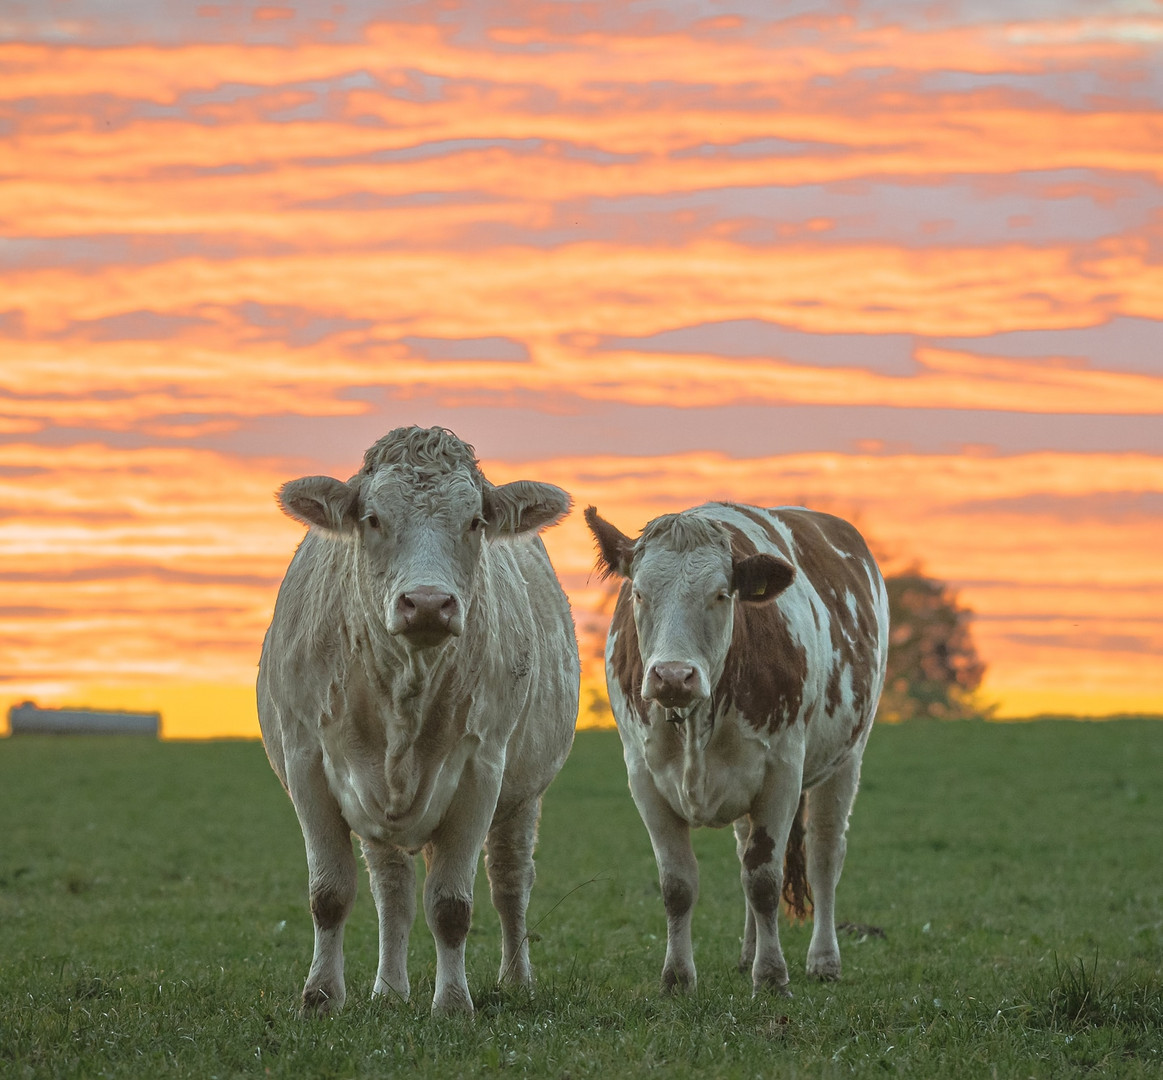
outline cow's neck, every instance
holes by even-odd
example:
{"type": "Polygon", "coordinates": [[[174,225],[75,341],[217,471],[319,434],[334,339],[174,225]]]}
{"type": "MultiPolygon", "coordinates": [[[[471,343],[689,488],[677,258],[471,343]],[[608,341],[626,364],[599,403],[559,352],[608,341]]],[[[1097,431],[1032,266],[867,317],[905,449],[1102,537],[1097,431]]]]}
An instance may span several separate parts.
{"type": "Polygon", "coordinates": [[[707,750],[713,736],[715,727],[715,710],[712,701],[703,701],[687,712],[684,719],[676,722],[682,743],[682,784],[685,797],[693,805],[701,805],[705,798],[708,775],[707,762],[707,750]]]}
{"type": "Polygon", "coordinates": [[[384,734],[384,773],[387,790],[385,811],[392,817],[401,817],[414,808],[424,786],[430,786],[431,777],[424,778],[432,763],[425,760],[432,755],[422,751],[434,725],[455,740],[457,720],[462,726],[467,714],[463,701],[458,701],[455,673],[461,661],[457,654],[464,642],[460,638],[434,649],[413,651],[393,638],[372,649],[371,668],[376,680],[384,734]]]}
{"type": "MultiPolygon", "coordinates": [[[[459,736],[453,728],[465,726],[474,688],[468,674],[481,668],[481,656],[487,652],[489,627],[479,616],[476,604],[470,604],[465,612],[462,635],[432,649],[414,650],[386,630],[373,587],[351,590],[358,599],[347,614],[348,636],[358,642],[365,677],[383,722],[385,742],[384,770],[387,787],[387,813],[393,817],[403,815],[413,806],[424,783],[424,765],[417,747],[425,741],[425,729],[438,727],[453,741],[459,736]]],[[[353,565],[352,572],[358,577],[361,570],[353,565]]],[[[360,579],[361,586],[371,584],[360,579]]]]}

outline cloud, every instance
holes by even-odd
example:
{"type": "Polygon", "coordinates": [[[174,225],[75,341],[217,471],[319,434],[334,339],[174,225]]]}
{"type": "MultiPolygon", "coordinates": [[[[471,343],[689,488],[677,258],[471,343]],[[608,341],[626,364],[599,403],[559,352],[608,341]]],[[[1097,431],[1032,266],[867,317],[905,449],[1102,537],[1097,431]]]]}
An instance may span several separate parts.
{"type": "Polygon", "coordinates": [[[188,328],[205,324],[206,320],[200,318],[173,314],[164,314],[148,310],[136,310],[89,320],[82,320],[71,323],[62,336],[94,341],[165,340],[181,336],[188,328]]]}
{"type": "Polygon", "coordinates": [[[354,318],[314,311],[291,305],[269,304],[252,301],[244,301],[229,307],[227,311],[238,318],[246,327],[259,329],[258,340],[278,340],[294,347],[308,347],[330,338],[356,331],[364,331],[376,324],[372,318],[354,318]]]}
{"type": "Polygon", "coordinates": [[[1036,328],[1013,330],[974,337],[956,337],[934,340],[935,345],[959,349],[981,355],[1017,358],[1060,357],[1077,359],[1090,368],[1111,371],[1135,371],[1154,376],[1163,373],[1163,318],[1117,316],[1098,325],[1046,329],[1036,328]]]}
{"type": "Polygon", "coordinates": [[[1010,632],[1005,637],[1017,646],[1048,647],[1055,650],[1064,649],[1075,652],[1101,654],[1157,654],[1160,646],[1158,636],[1120,633],[1082,632],[1072,628],[1058,633],[1034,633],[1010,632]]]}
{"type": "Polygon", "coordinates": [[[801,364],[826,367],[857,367],[890,375],[903,376],[915,374],[918,368],[914,354],[915,338],[908,334],[869,334],[813,333],[759,319],[739,319],[677,328],[638,338],[609,336],[600,340],[593,348],[604,350],[699,354],[743,358],[777,357],[801,364]]]}
{"type": "Polygon", "coordinates": [[[528,362],[530,358],[528,349],[522,342],[503,336],[454,339],[406,335],[398,340],[414,355],[424,359],[441,361],[464,360],[487,360],[507,362],[528,362]]]}
{"type": "Polygon", "coordinates": [[[949,507],[951,513],[1005,515],[1022,518],[1049,517],[1065,524],[1098,521],[1110,524],[1148,521],[1159,523],[1163,517],[1163,490],[1148,491],[1119,491],[1089,492],[1081,494],[1033,493],[1017,498],[1005,498],[972,501],[949,507]]]}
{"type": "Polygon", "coordinates": [[[321,461],[347,460],[393,427],[409,423],[449,425],[491,457],[512,461],[602,453],[657,457],[700,449],[742,459],[774,453],[823,452],[894,455],[900,453],[943,454],[967,451],[1009,456],[1068,447],[1086,453],[1156,453],[1160,447],[1157,416],[1088,416],[947,409],[935,410],[834,405],[685,407],[573,401],[571,409],[555,395],[550,402],[527,396],[522,403],[472,402],[472,394],[463,393],[461,404],[446,404],[432,395],[394,397],[390,392],[372,391],[367,396],[381,401],[360,417],[338,418],[286,415],[243,420],[233,432],[204,437],[204,443],[234,454],[291,455],[304,446],[316,447],[321,461]]]}

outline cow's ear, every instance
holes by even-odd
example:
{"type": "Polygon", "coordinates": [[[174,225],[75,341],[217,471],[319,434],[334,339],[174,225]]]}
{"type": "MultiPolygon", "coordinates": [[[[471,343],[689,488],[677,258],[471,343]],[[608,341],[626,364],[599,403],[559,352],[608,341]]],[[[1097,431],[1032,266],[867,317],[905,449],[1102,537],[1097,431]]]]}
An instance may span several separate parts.
{"type": "Polygon", "coordinates": [[[282,486],[276,496],[282,510],[295,520],[330,533],[345,535],[354,531],[357,523],[358,491],[346,483],[328,476],[309,476],[290,481],[282,486]]]}
{"type": "Polygon", "coordinates": [[[483,511],[486,524],[486,535],[492,539],[534,532],[557,523],[569,512],[572,502],[570,496],[562,489],[548,483],[521,480],[498,486],[486,485],[483,494],[483,511]]]}
{"type": "Polygon", "coordinates": [[[598,568],[604,577],[628,577],[632,562],[634,542],[613,525],[601,518],[594,506],[589,506],[584,513],[585,520],[598,545],[598,568]]]}
{"type": "Polygon", "coordinates": [[[772,555],[761,553],[736,561],[732,569],[732,589],[741,601],[761,604],[770,602],[780,595],[793,581],[796,571],[791,564],[772,555]]]}

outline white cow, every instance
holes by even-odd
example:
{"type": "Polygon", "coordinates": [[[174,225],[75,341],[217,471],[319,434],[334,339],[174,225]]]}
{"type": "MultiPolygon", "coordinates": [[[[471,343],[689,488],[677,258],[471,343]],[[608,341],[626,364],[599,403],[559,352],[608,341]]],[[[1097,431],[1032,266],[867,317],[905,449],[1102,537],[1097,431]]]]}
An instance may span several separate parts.
{"type": "Polygon", "coordinates": [[[485,842],[491,894],[503,931],[500,980],[527,984],[531,976],[525,923],[541,797],[569,753],[577,713],[580,666],[570,610],[537,532],[568,513],[569,496],[555,486],[523,480],[497,487],[484,479],[471,447],[443,429],[400,428],[367,450],[362,470],[347,482],[315,475],[288,482],[277,495],[284,512],[311,527],[286,572],[262,651],[258,681],[259,722],[270,762],[292,799],[305,838],[316,945],[301,1001],[306,1015],[338,1010],[345,1001],[342,938],[357,886],[351,833],[359,836],[379,917],[379,963],[373,993],[408,996],[407,943],[417,904],[413,854],[425,855],[424,909],[438,952],[433,1012],[473,1012],[464,964],[476,868],[485,842]]]}
{"type": "Polygon", "coordinates": [[[814,923],[807,961],[809,976],[838,979],[841,965],[835,928],[834,897],[846,850],[846,832],[864,750],[884,680],[888,640],[887,595],[879,569],[855,528],[837,518],[799,508],[769,509],[717,503],[654,519],[634,542],[589,508],[584,516],[599,546],[599,563],[607,574],[624,577],[607,642],[606,664],[609,695],[624,747],[630,787],[654,848],[667,920],[667,949],[662,975],[664,988],[694,987],[696,976],[691,939],[691,913],[698,894],[698,870],[690,840],[691,827],[734,825],[747,911],[740,970],[750,968],[755,992],[766,985],[786,994],[789,977],[778,936],[777,915],[781,896],[802,915],[808,887],[814,899],[814,923]],[[806,803],[806,885],[803,842],[806,803]]]}

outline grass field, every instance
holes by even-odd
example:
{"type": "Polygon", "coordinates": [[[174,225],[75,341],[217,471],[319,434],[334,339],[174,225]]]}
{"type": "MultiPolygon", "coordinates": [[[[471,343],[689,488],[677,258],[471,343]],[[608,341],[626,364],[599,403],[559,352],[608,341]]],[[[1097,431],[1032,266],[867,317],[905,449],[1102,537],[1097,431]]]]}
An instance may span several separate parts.
{"type": "Polygon", "coordinates": [[[841,938],[846,973],[840,984],[809,984],[802,974],[809,928],[784,927],[795,998],[751,1000],[749,978],[735,972],[743,901],[729,832],[698,833],[703,888],[694,924],[699,991],[688,998],[659,995],[665,924],[649,843],[627,792],[617,736],[585,731],[546,801],[532,914],[537,989],[499,994],[493,987],[500,937],[481,876],[469,949],[469,977],[479,1011],[474,1021],[430,1018],[434,948],[421,916],[412,935],[412,1005],[370,1000],[376,955],[374,913],[365,879],[347,935],[348,1005],[340,1017],[303,1023],[294,1012],[312,947],[301,840],[292,810],[256,743],[163,744],[131,739],[22,737],[0,742],[0,1077],[449,1077],[507,1073],[563,1078],[662,1075],[673,1077],[869,1076],[964,1077],[1160,1076],[1163,1065],[1163,722],[1129,720],[1105,723],[935,724],[880,727],[870,741],[838,903],[839,918],[867,929],[841,938]]]}

